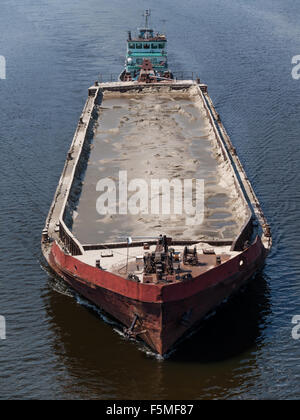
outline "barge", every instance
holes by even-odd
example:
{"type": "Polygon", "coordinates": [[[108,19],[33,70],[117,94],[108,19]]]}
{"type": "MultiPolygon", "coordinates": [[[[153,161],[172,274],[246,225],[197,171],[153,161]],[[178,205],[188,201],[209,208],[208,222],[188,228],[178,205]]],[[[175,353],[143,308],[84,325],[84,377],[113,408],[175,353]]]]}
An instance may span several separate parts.
{"type": "MultiPolygon", "coordinates": [[[[88,90],[88,98],[79,121],[42,235],[42,251],[51,269],[78,293],[117,320],[122,325],[126,336],[141,339],[159,355],[165,355],[209,313],[249,281],[262,267],[272,244],[271,232],[258,200],[234,148],[208,93],[207,86],[199,80],[175,80],[167,67],[162,71],[153,67],[147,48],[139,69],[125,69],[118,82],[102,83],[97,82],[88,90]],[[176,185],[185,185],[187,178],[191,180],[193,215],[184,213],[185,205],[178,203],[182,195],[175,195],[176,185]],[[162,180],[155,195],[145,195],[145,190],[157,179],[162,180]],[[198,186],[202,200],[199,215],[195,210],[195,195],[198,186]],[[167,211],[161,207],[163,198],[167,198],[167,211]],[[164,189],[167,181],[172,187],[168,194],[164,189]],[[158,204],[158,208],[153,209],[151,200],[158,204]]],[[[162,34],[156,39],[147,25],[138,38],[129,37],[130,48],[136,43],[162,42],[162,34]]]]}

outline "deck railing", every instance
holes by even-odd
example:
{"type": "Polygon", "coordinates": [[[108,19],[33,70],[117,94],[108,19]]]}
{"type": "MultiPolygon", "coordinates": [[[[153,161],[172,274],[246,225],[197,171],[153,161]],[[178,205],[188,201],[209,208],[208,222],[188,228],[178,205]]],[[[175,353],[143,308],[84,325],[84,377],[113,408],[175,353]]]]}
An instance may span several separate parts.
{"type": "MultiPolygon", "coordinates": [[[[176,72],[172,72],[175,81],[176,80],[195,80],[199,79],[199,75],[197,72],[185,71],[174,71],[176,72]]],[[[118,73],[99,74],[98,79],[99,83],[108,83],[115,82],[119,81],[120,71],[119,75],[118,73]]]]}
{"type": "Polygon", "coordinates": [[[65,223],[65,215],[67,206],[80,160],[84,146],[87,140],[88,132],[90,125],[97,95],[98,85],[89,90],[89,95],[83,110],[79,123],[77,127],[69,153],[72,157],[72,160],[67,159],[61,181],[64,186],[63,192],[64,196],[64,202],[63,202],[59,219],[59,235],[60,239],[72,256],[82,255],[84,251],[80,243],[70,230],[65,223]],[[66,185],[63,184],[64,178],[67,172],[68,169],[71,173],[68,175],[69,179],[66,185]],[[76,147],[78,149],[74,156],[72,156],[76,147]]]}
{"type": "Polygon", "coordinates": [[[60,239],[62,242],[66,247],[69,253],[73,256],[75,256],[82,255],[82,251],[80,247],[79,243],[66,226],[63,222],[64,221],[60,220],[59,227],[59,235],[60,239]]]}

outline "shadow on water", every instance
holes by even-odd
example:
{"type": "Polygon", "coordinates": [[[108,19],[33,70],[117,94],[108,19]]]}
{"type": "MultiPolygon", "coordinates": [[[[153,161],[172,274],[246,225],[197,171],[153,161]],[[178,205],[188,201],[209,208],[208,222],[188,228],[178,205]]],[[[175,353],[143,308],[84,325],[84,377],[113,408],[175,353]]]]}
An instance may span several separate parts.
{"type": "Polygon", "coordinates": [[[245,288],[232,297],[203,322],[198,331],[177,346],[177,350],[171,356],[169,360],[180,362],[195,362],[208,363],[224,361],[227,359],[235,357],[259,344],[265,325],[265,319],[271,310],[270,305],[270,293],[267,280],[265,274],[259,273],[252,280],[245,288]]]}
{"type": "Polygon", "coordinates": [[[267,317],[270,312],[270,298],[267,277],[260,274],[243,290],[218,309],[216,314],[205,321],[199,331],[181,343],[168,359],[160,360],[140,343],[129,341],[115,331],[119,330],[111,320],[104,318],[105,322],[101,320],[103,316],[95,307],[75,298],[71,290],[60,279],[49,279],[49,286],[43,297],[48,318],[49,327],[52,337],[50,346],[67,373],[68,380],[64,381],[62,393],[63,398],[68,397],[112,399],[186,399],[223,397],[225,392],[241,388],[243,383],[251,383],[256,364],[251,351],[263,344],[267,317]],[[247,363],[245,368],[243,362],[246,358],[247,363]],[[181,386],[177,387],[180,379],[181,386]]]}
{"type": "MultiPolygon", "coordinates": [[[[222,305],[203,322],[196,331],[191,334],[178,344],[175,351],[171,352],[167,360],[171,362],[191,362],[208,363],[224,361],[240,354],[259,344],[265,327],[265,321],[270,312],[270,293],[266,276],[260,272],[245,288],[230,298],[227,302],[222,305]]],[[[87,333],[97,326],[105,331],[105,348],[112,341],[118,341],[125,346],[129,342],[111,330],[119,331],[123,328],[115,321],[88,302],[76,295],[62,279],[49,277],[48,312],[51,317],[56,330],[58,329],[62,340],[67,336],[69,340],[76,337],[81,328],[87,333]],[[90,323],[85,325],[85,321],[90,323]]],[[[66,349],[69,343],[64,343],[66,349]]],[[[104,337],[100,337],[103,344],[104,337]]],[[[90,339],[86,337],[86,344],[90,339]]],[[[135,344],[140,347],[140,342],[135,344]]],[[[131,351],[133,346],[129,345],[131,351]]]]}

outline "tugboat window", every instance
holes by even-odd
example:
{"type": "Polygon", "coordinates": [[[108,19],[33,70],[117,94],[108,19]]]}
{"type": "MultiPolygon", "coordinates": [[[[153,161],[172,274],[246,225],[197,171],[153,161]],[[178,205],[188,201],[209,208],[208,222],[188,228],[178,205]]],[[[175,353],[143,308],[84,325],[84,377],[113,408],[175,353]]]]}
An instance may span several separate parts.
{"type": "Polygon", "coordinates": [[[142,45],[143,44],[139,43],[137,44],[136,45],[137,50],[138,49],[142,49],[142,45]]]}
{"type": "Polygon", "coordinates": [[[157,49],[157,44],[152,44],[151,47],[153,49],[157,49]]]}
{"type": "Polygon", "coordinates": [[[164,44],[159,44],[159,49],[164,49],[164,44]]]}
{"type": "Polygon", "coordinates": [[[149,49],[150,48],[150,44],[144,44],[144,49],[149,49]]]}
{"type": "Polygon", "coordinates": [[[135,44],[134,43],[130,43],[129,46],[130,49],[135,49],[135,44]]]}

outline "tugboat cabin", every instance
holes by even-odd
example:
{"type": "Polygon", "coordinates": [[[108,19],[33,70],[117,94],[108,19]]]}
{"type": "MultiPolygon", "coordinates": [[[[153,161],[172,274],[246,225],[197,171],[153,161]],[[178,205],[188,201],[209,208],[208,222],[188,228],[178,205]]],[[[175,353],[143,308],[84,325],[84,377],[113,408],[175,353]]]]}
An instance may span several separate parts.
{"type": "Polygon", "coordinates": [[[150,11],[146,11],[145,16],[146,20],[145,27],[139,29],[138,36],[133,38],[130,30],[128,33],[127,50],[125,66],[125,70],[122,75],[122,80],[137,80],[145,59],[146,61],[151,63],[154,73],[159,78],[170,78],[170,74],[168,70],[167,53],[167,40],[165,34],[154,33],[154,30],[148,27],[148,20],[150,15],[150,11]]]}

